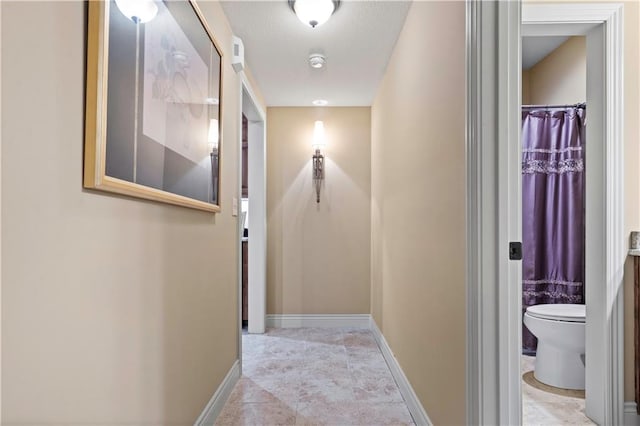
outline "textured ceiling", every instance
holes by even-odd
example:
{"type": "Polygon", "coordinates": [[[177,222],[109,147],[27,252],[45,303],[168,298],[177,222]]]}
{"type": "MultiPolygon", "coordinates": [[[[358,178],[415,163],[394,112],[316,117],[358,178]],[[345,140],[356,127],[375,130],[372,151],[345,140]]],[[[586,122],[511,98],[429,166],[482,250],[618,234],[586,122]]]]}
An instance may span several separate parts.
{"type": "Polygon", "coordinates": [[[245,63],[250,69],[263,95],[268,106],[312,106],[313,99],[326,99],[330,106],[367,106],[371,105],[400,31],[403,25],[410,5],[410,1],[342,1],[340,6],[328,22],[314,29],[308,27],[299,21],[288,5],[287,0],[273,1],[234,1],[222,1],[223,9],[229,20],[234,33],[243,40],[245,51],[245,63]],[[327,58],[327,65],[321,69],[312,69],[308,63],[309,54],[322,52],[327,58]]]}
{"type": "Polygon", "coordinates": [[[528,36],[522,38],[522,70],[528,70],[534,66],[562,44],[570,37],[568,36],[528,36]]]}

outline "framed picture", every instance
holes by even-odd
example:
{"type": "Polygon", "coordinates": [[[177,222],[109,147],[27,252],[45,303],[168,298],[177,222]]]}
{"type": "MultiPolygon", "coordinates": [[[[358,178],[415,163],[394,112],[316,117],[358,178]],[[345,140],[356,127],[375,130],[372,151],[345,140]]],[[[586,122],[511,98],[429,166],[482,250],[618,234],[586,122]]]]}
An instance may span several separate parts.
{"type": "Polygon", "coordinates": [[[89,2],[87,58],[86,131],[85,138],[84,187],[214,212],[220,211],[220,185],[222,86],[222,53],[195,1],[108,0],[89,2]],[[130,11],[136,5],[143,6],[142,12],[130,11]]]}

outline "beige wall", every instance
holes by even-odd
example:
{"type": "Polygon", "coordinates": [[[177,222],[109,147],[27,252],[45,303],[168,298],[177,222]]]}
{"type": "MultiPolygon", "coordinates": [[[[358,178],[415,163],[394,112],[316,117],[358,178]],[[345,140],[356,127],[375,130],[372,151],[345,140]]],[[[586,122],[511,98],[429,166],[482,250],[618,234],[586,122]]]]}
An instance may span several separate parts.
{"type": "MultiPolygon", "coordinates": [[[[637,164],[640,157],[640,78],[638,74],[640,67],[640,35],[639,26],[634,24],[640,22],[640,2],[634,1],[623,1],[624,8],[624,97],[625,181],[625,224],[627,237],[633,231],[640,231],[640,169],[637,164]]],[[[629,257],[625,263],[624,280],[625,326],[625,390],[624,395],[626,401],[634,401],[634,347],[633,328],[634,324],[633,303],[633,260],[629,257]]],[[[524,0],[533,3],[539,2],[536,0],[524,0]]],[[[605,0],[615,3],[620,3],[616,0],[605,0]]]]}
{"type": "MultiPolygon", "coordinates": [[[[574,104],[586,101],[586,36],[576,36],[570,38],[529,70],[529,103],[534,105],[574,104]]],[[[523,92],[524,90],[524,77],[523,79],[523,92]]]]}
{"type": "Polygon", "coordinates": [[[231,216],[232,196],[237,192],[237,141],[238,79],[228,62],[231,32],[219,4],[210,2],[200,4],[225,53],[222,194],[222,213],[218,215],[82,189],[86,17],[85,2],[2,2],[2,11],[2,371],[2,424],[193,424],[238,356],[236,218],[231,216]]]}
{"type": "Polygon", "coordinates": [[[531,100],[530,85],[531,87],[530,70],[522,70],[522,94],[521,103],[524,105],[532,105],[531,100]]]}
{"type": "Polygon", "coordinates": [[[267,113],[267,213],[268,217],[267,280],[267,314],[365,314],[370,312],[370,215],[370,108],[303,108],[268,108],[267,113]],[[326,159],[326,175],[318,205],[312,182],[311,157],[313,153],[311,143],[315,120],[323,120],[327,136],[326,159]]]}
{"type": "Polygon", "coordinates": [[[465,277],[464,273],[465,215],[465,8],[464,2],[413,2],[372,108],[372,310],[374,317],[430,418],[436,424],[465,424],[465,277]]]}

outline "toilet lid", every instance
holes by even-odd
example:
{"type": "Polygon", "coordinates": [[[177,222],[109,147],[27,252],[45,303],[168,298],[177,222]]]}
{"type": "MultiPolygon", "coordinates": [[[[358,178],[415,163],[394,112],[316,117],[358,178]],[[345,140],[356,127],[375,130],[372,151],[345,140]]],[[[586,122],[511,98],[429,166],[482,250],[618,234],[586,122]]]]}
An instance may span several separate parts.
{"type": "Polygon", "coordinates": [[[543,319],[572,322],[585,322],[586,313],[586,309],[585,305],[577,304],[542,304],[528,307],[526,311],[531,316],[543,319]]]}

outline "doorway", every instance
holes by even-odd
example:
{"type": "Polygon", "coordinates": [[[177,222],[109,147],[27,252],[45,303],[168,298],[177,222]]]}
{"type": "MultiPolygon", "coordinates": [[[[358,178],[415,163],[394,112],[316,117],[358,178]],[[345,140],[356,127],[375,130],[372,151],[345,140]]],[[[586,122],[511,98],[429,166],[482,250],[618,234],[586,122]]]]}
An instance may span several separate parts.
{"type": "Polygon", "coordinates": [[[586,93],[587,57],[585,36],[550,36],[546,35],[522,36],[522,93],[521,172],[522,214],[522,370],[522,424],[593,424],[585,415],[585,335],[584,263],[585,251],[584,239],[585,197],[585,141],[586,123],[589,112],[586,93]]]}
{"type": "Polygon", "coordinates": [[[469,102],[467,134],[468,139],[468,307],[468,419],[470,423],[518,424],[522,422],[520,359],[521,346],[522,268],[520,261],[510,259],[509,241],[521,241],[521,156],[520,135],[520,36],[530,31],[544,31],[549,35],[583,35],[587,36],[588,76],[587,103],[589,107],[586,184],[590,194],[586,200],[586,282],[601,284],[586,286],[586,299],[589,306],[586,322],[586,349],[589,359],[586,369],[586,411],[588,416],[599,424],[623,424],[622,303],[621,293],[625,255],[625,240],[623,227],[622,64],[622,5],[612,3],[553,4],[508,2],[468,2],[469,40],[468,63],[469,102]]]}
{"type": "Polygon", "coordinates": [[[622,274],[624,238],[622,232],[623,214],[622,191],[622,163],[621,122],[610,115],[622,116],[621,99],[621,63],[620,34],[616,34],[616,24],[622,9],[620,5],[596,5],[578,4],[572,5],[524,4],[522,8],[522,36],[586,36],[587,82],[586,101],[588,108],[588,129],[586,133],[585,204],[585,297],[587,305],[585,332],[586,356],[589,360],[585,369],[585,414],[598,424],[622,423],[615,419],[622,414],[622,354],[622,298],[617,296],[622,284],[622,274]]]}
{"type": "Polygon", "coordinates": [[[242,135],[239,156],[239,192],[240,198],[238,227],[239,249],[239,292],[240,334],[244,330],[249,333],[265,333],[266,299],[266,115],[257,102],[250,85],[243,74],[239,114],[241,119],[240,135],[242,135]]]}

